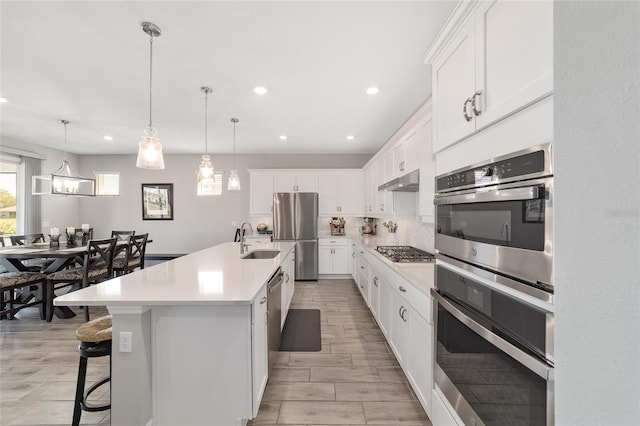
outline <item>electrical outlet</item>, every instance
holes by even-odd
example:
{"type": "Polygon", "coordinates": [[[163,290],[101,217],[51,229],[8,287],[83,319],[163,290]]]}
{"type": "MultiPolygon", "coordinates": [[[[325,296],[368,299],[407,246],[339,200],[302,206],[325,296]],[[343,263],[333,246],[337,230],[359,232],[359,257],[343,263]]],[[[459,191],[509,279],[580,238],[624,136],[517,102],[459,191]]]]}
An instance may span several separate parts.
{"type": "Polygon", "coordinates": [[[237,227],[237,221],[232,221],[231,224],[232,227],[237,227]]]}
{"type": "Polygon", "coordinates": [[[119,352],[132,352],[132,332],[120,332],[119,335],[119,352]]]}
{"type": "Polygon", "coordinates": [[[41,225],[44,228],[48,228],[50,225],[51,224],[47,221],[43,221],[41,225]]]}

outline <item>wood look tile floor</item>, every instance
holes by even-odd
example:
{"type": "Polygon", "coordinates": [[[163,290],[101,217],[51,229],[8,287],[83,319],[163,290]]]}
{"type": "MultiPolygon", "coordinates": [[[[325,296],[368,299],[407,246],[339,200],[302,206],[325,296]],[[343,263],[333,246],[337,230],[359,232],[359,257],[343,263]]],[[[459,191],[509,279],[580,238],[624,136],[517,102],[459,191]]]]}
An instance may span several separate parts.
{"type": "MultiPolygon", "coordinates": [[[[410,388],[406,378],[352,280],[321,280],[317,282],[297,282],[291,308],[321,309],[322,348],[320,352],[281,352],[265,392],[258,416],[248,425],[385,425],[430,426],[430,421],[410,388]]],[[[56,318],[50,323],[40,321],[37,308],[27,308],[17,314],[17,320],[0,320],[0,425],[67,425],[71,423],[78,364],[76,329],[83,321],[82,311],[78,309],[76,317],[64,320],[56,318]]],[[[108,373],[108,358],[89,359],[88,382],[108,373]]],[[[94,413],[82,412],[81,423],[85,425],[110,425],[109,411],[94,413]]],[[[101,402],[109,399],[109,391],[107,386],[95,395],[101,402]]],[[[108,313],[105,308],[92,308],[91,318],[108,313]]]]}
{"type": "Polygon", "coordinates": [[[268,382],[258,416],[249,425],[261,426],[274,425],[318,426],[323,425],[390,425],[427,426],[431,423],[410,387],[407,380],[361,296],[353,280],[321,280],[317,282],[297,282],[291,308],[304,309],[321,309],[322,350],[318,352],[280,352],[278,362],[268,382]]]}

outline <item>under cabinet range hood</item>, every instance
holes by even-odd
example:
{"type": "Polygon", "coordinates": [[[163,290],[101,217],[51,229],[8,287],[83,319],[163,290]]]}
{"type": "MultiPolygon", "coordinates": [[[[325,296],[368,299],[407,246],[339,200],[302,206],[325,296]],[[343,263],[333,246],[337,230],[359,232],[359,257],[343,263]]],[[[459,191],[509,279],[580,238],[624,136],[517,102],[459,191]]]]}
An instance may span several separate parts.
{"type": "Polygon", "coordinates": [[[379,186],[378,189],[380,191],[388,191],[411,192],[417,192],[419,189],[419,169],[415,170],[402,176],[394,179],[379,186]]]}

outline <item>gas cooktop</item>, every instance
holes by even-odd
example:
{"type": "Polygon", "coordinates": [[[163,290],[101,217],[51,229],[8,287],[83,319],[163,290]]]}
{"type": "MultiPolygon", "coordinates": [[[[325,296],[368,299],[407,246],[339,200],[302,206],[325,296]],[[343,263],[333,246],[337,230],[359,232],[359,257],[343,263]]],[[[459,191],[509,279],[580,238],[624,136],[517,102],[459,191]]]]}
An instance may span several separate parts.
{"type": "Polygon", "coordinates": [[[428,263],[436,261],[434,255],[425,251],[409,246],[379,246],[375,249],[381,254],[393,262],[400,263],[428,263]]]}

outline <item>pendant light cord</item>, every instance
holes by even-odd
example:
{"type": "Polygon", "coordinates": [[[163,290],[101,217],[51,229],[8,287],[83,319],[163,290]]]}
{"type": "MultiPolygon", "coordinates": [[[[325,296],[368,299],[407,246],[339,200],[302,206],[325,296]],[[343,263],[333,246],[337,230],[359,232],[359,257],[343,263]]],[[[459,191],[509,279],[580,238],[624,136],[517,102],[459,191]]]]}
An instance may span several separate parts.
{"type": "Polygon", "coordinates": [[[60,121],[64,126],[65,137],[64,138],[64,161],[67,161],[67,124],[70,123],[66,120],[60,120],[60,121]]]}
{"type": "Polygon", "coordinates": [[[150,37],[150,68],[149,93],[150,91],[149,100],[149,127],[152,127],[152,74],[153,52],[153,34],[151,34],[150,37]]]}
{"type": "Polygon", "coordinates": [[[204,124],[205,130],[205,155],[208,155],[208,119],[207,121],[208,113],[208,92],[209,91],[205,90],[205,126],[204,124]]]}
{"type": "Polygon", "coordinates": [[[237,121],[234,121],[233,124],[233,169],[237,168],[236,167],[235,159],[236,143],[236,125],[237,121]]]}

